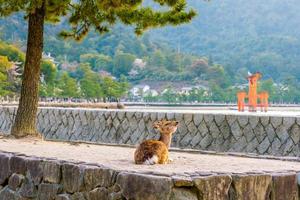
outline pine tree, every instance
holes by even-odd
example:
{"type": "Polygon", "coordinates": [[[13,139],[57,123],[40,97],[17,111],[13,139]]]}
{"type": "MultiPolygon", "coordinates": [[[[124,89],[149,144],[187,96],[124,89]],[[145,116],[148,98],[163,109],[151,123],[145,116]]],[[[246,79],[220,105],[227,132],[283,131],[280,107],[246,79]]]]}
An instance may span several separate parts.
{"type": "Polygon", "coordinates": [[[21,12],[25,13],[25,18],[28,19],[28,33],[26,58],[23,77],[19,106],[11,134],[17,137],[37,134],[36,125],[36,118],[38,103],[38,92],[40,69],[43,48],[44,22],[59,22],[62,17],[69,18],[69,22],[72,30],[60,32],[62,37],[71,37],[80,40],[93,28],[100,33],[108,32],[113,25],[120,22],[126,25],[134,26],[136,34],[142,34],[146,29],[168,25],[177,25],[189,22],[195,15],[195,10],[186,10],[186,0],[153,0],[165,9],[154,9],[150,7],[145,7],[142,0],[128,0],[124,1],[116,0],[76,0],[78,1],[66,0],[62,1],[56,0],[0,0],[0,16],[5,17],[17,12],[21,12]]]}

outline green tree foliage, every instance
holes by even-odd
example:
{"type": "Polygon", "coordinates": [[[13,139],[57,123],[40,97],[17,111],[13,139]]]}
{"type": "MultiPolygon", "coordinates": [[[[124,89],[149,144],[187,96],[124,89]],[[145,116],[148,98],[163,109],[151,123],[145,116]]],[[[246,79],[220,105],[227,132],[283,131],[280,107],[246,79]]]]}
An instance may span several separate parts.
{"type": "Polygon", "coordinates": [[[20,62],[24,63],[25,59],[25,54],[21,51],[16,46],[8,44],[0,40],[0,55],[5,56],[11,61],[20,62]]]}
{"type": "Polygon", "coordinates": [[[53,85],[56,77],[57,75],[57,68],[56,66],[52,61],[48,60],[43,60],[41,64],[41,72],[43,76],[46,83],[49,84],[53,85]]]}
{"type": "Polygon", "coordinates": [[[120,77],[122,75],[128,75],[128,72],[132,69],[134,60],[135,60],[135,56],[131,54],[127,53],[120,52],[115,55],[114,60],[113,73],[115,76],[120,77]]]}
{"type": "Polygon", "coordinates": [[[88,53],[90,54],[84,54],[80,56],[80,62],[83,63],[89,63],[93,71],[99,71],[101,70],[112,71],[112,58],[109,56],[102,54],[88,53]]]}
{"type": "Polygon", "coordinates": [[[83,75],[81,79],[80,80],[80,86],[82,94],[82,96],[89,99],[94,98],[101,99],[99,98],[103,97],[103,92],[100,85],[100,78],[96,73],[91,70],[89,64],[85,63],[86,64],[81,64],[80,69],[82,71],[83,75]]]}
{"type": "Polygon", "coordinates": [[[12,67],[12,63],[10,62],[6,56],[0,56],[0,96],[3,96],[8,94],[11,92],[6,88],[11,84],[8,81],[7,75],[7,71],[12,67]]]}
{"type": "Polygon", "coordinates": [[[59,95],[61,97],[67,98],[72,97],[79,97],[80,95],[79,88],[77,83],[75,79],[71,78],[67,72],[63,72],[60,76],[58,80],[58,83],[59,95]]]}

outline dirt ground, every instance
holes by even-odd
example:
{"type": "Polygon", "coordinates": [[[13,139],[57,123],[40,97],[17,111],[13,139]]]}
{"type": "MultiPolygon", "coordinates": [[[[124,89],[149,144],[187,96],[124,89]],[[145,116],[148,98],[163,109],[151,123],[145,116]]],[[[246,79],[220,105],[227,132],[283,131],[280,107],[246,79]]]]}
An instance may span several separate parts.
{"type": "Polygon", "coordinates": [[[37,139],[28,138],[19,140],[6,138],[0,138],[0,150],[4,151],[21,153],[34,156],[54,158],[72,161],[81,161],[101,164],[119,170],[123,170],[143,172],[151,172],[165,174],[178,174],[200,172],[219,172],[230,173],[266,171],[287,171],[291,170],[296,171],[300,171],[300,162],[283,161],[277,160],[258,159],[230,156],[208,155],[183,152],[170,152],[170,157],[174,160],[172,164],[151,166],[143,165],[135,165],[133,162],[133,158],[134,148],[126,147],[112,146],[98,145],[70,143],[44,141],[37,139]]]}

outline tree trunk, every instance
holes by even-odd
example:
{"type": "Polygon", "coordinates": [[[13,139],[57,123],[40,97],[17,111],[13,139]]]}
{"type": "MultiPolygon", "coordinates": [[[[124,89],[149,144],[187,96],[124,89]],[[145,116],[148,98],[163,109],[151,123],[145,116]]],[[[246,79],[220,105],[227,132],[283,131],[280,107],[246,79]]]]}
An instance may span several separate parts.
{"type": "Polygon", "coordinates": [[[41,8],[37,8],[34,13],[29,14],[29,16],[27,46],[26,58],[24,70],[23,74],[23,78],[21,90],[21,96],[19,101],[19,105],[16,116],[15,121],[12,127],[11,134],[18,138],[23,137],[29,135],[38,135],[36,127],[36,120],[38,105],[40,73],[40,65],[42,57],[43,45],[44,17],[45,19],[45,8],[44,4],[41,8]]]}

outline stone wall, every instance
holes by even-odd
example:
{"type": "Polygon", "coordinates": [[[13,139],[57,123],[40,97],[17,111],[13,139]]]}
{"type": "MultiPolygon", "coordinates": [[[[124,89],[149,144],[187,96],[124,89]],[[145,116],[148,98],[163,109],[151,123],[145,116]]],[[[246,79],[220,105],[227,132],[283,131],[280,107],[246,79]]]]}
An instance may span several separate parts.
{"type": "MultiPolygon", "coordinates": [[[[75,141],[87,141],[99,143],[105,143],[126,144],[135,145],[145,139],[154,138],[158,138],[158,134],[152,129],[152,123],[157,120],[165,118],[178,120],[180,125],[173,138],[172,147],[185,148],[223,152],[242,152],[253,153],[262,155],[291,156],[300,156],[300,117],[265,116],[257,116],[217,114],[186,113],[180,112],[144,112],[120,110],[118,111],[106,110],[52,108],[44,108],[39,110],[38,119],[38,130],[48,139],[75,141]]],[[[13,118],[16,112],[16,108],[1,107],[0,110],[0,132],[9,133],[13,118]]]]}
{"type": "Polygon", "coordinates": [[[184,200],[225,200],[229,199],[234,200],[250,199],[257,200],[294,200],[298,199],[298,185],[297,180],[298,174],[295,172],[285,172],[272,174],[268,173],[244,174],[229,174],[207,173],[196,172],[192,174],[175,174],[171,175],[153,174],[144,174],[126,171],[119,171],[95,164],[85,163],[77,163],[52,159],[32,157],[5,152],[0,152],[0,199],[5,200],[113,200],[184,200]]]}

